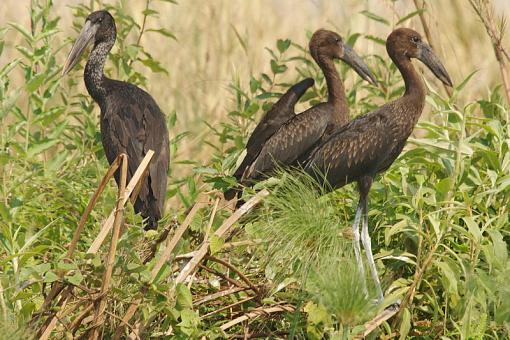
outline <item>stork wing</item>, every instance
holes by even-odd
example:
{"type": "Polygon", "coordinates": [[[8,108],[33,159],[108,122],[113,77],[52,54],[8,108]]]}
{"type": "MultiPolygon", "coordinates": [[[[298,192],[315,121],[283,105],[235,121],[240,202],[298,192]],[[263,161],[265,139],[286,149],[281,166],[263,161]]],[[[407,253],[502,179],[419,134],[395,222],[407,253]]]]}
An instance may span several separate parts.
{"type": "Polygon", "coordinates": [[[246,145],[247,152],[243,161],[233,175],[239,180],[246,169],[256,158],[260,152],[265,142],[286,122],[295,116],[294,108],[296,104],[309,87],[313,86],[314,80],[310,78],[307,78],[289,88],[287,92],[280,98],[264,116],[253,131],[246,145]]]}
{"type": "Polygon", "coordinates": [[[333,188],[338,188],[357,179],[361,175],[373,175],[384,170],[391,165],[401,151],[405,143],[395,138],[394,128],[391,123],[386,120],[384,116],[375,111],[353,121],[343,128],[332,135],[314,151],[306,161],[305,170],[320,180],[326,179],[333,188]]]}
{"type": "MultiPolygon", "coordinates": [[[[147,176],[142,184],[139,194],[139,198],[135,204],[135,210],[145,216],[161,217],[166,192],[167,176],[169,165],[169,137],[168,132],[163,114],[151,96],[135,86],[124,83],[124,90],[130,95],[110,100],[106,112],[102,113],[101,128],[103,144],[107,158],[110,163],[121,153],[125,152],[128,156],[128,182],[131,178],[149,149],[154,150],[155,154],[149,167],[147,176]]],[[[115,177],[118,183],[118,176],[115,177]]]]}
{"type": "Polygon", "coordinates": [[[254,179],[270,174],[275,169],[275,162],[285,165],[291,165],[304,153],[316,144],[323,135],[328,125],[329,119],[328,115],[318,107],[314,107],[301,114],[297,115],[280,127],[278,131],[271,136],[265,144],[257,157],[249,168],[247,168],[243,176],[243,180],[254,179]]]}

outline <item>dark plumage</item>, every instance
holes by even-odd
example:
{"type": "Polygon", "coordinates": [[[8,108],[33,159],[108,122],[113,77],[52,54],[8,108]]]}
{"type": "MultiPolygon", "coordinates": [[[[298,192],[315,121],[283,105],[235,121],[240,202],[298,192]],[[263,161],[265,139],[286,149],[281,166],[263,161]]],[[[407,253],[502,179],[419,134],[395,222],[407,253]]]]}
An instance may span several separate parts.
{"type": "MultiPolygon", "coordinates": [[[[169,137],[164,115],[152,97],[146,92],[132,84],[107,78],[102,71],[108,54],[116,41],[116,28],[114,18],[105,10],[93,12],[89,15],[81,32],[72,48],[63,70],[63,74],[67,73],[77,64],[80,56],[90,42],[94,43],[93,47],[85,67],[84,76],[85,84],[89,93],[100,108],[100,126],[103,145],[107,160],[111,164],[120,153],[126,153],[128,157],[128,182],[134,173],[148,150],[152,149],[155,153],[134,205],[135,211],[141,214],[146,220],[146,229],[156,229],[158,220],[163,216],[169,163],[169,137]]],[[[115,177],[119,185],[119,177],[117,173],[115,177]]]]}
{"type": "Polygon", "coordinates": [[[321,180],[325,179],[332,189],[339,188],[350,182],[357,181],[360,194],[360,199],[353,228],[356,239],[355,245],[356,255],[361,271],[363,271],[360,255],[358,227],[361,213],[364,215],[362,239],[367,255],[372,275],[379,289],[379,296],[382,300],[382,294],[371,251],[370,239],[368,235],[367,198],[374,176],[388,169],[401,152],[405,144],[421,114],[425,101],[426,90],[420,75],[415,70],[410,59],[417,58],[427,65],[432,72],[446,85],[453,86],[449,75],[439,60],[417,32],[410,29],[401,28],[393,31],[389,36],[386,43],[387,52],[402,74],[405,84],[405,94],[400,98],[386,104],[374,111],[359,117],[334,133],[311,154],[304,167],[306,171],[321,180]]]}
{"type": "Polygon", "coordinates": [[[267,140],[256,157],[243,173],[241,183],[248,184],[270,174],[274,169],[276,164],[287,165],[294,164],[318,143],[325,136],[348,122],[349,118],[347,101],[342,81],[339,74],[334,65],[334,59],[340,59],[352,66],[362,78],[372,83],[376,83],[376,80],[360,57],[347,45],[345,45],[342,39],[337,33],[321,29],[315,32],[310,41],[310,53],[322,70],[326,79],[328,91],[328,101],[317,105],[289,119],[274,133],[267,140]]]}
{"type": "MultiPolygon", "coordinates": [[[[242,162],[233,174],[235,178],[240,181],[245,170],[256,159],[266,141],[270,137],[288,120],[295,116],[295,105],[305,92],[309,88],[314,84],[313,78],[307,78],[289,88],[287,92],[279,98],[279,99],[263,117],[250,136],[246,146],[246,154],[242,162]]],[[[226,200],[231,200],[237,192],[241,192],[236,188],[228,189],[224,194],[226,200]]]]}

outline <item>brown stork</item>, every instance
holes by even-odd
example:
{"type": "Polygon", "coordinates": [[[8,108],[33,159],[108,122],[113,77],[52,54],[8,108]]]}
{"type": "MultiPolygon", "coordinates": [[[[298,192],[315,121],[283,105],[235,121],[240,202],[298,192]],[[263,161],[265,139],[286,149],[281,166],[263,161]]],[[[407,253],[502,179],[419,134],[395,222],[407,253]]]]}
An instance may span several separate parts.
{"type": "Polygon", "coordinates": [[[400,28],[393,31],[387,38],[386,47],[388,54],[401,73],[405,84],[405,93],[401,98],[385,104],[376,110],[359,117],[334,133],[313,152],[305,162],[304,169],[320,181],[325,181],[331,190],[341,187],[351,182],[357,182],[360,197],[353,225],[355,254],[360,272],[364,276],[363,264],[360,253],[359,223],[363,214],[361,238],[366,254],[372,277],[376,285],[378,297],[382,301],[383,295],[373,257],[368,229],[368,194],[375,176],[389,168],[401,152],[424,108],[426,89],[421,77],[412,65],[411,59],[415,58],[421,61],[446,85],[453,86],[448,73],[429,45],[424,42],[419,34],[412,29],[400,28]]]}

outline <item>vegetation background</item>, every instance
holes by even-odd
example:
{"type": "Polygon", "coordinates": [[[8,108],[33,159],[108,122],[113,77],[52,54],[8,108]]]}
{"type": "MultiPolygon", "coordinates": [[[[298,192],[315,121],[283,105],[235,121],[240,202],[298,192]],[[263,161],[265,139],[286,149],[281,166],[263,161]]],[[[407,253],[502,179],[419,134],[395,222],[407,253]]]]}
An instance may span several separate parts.
{"type": "MultiPolygon", "coordinates": [[[[431,89],[421,122],[404,154],[374,189],[370,218],[378,263],[390,296],[388,302],[398,298],[406,302],[398,317],[378,329],[379,336],[422,337],[426,336],[459,338],[508,337],[510,324],[510,288],[506,282],[510,272],[508,263],[510,184],[510,149],[509,115],[500,65],[508,65],[508,59],[497,62],[488,33],[472,5],[488,4],[496,9],[491,20],[496,26],[510,14],[509,1],[383,1],[269,0],[247,1],[222,0],[164,1],[3,1],[0,25],[0,167],[1,193],[0,310],[5,329],[22,337],[35,331],[26,326],[52,284],[65,271],[64,282],[97,288],[104,268],[99,255],[90,262],[84,252],[115,203],[115,187],[111,185],[93,213],[80,242],[80,252],[71,266],[62,260],[78,220],[107,167],[98,137],[98,108],[87,95],[79,69],[68,78],[60,78],[61,67],[86,15],[93,9],[109,7],[118,22],[119,36],[106,68],[113,77],[137,83],[149,91],[167,115],[172,137],[173,159],[165,223],[183,222],[185,212],[201,193],[232,183],[229,175],[241,153],[246,136],[272,101],[291,84],[307,75],[315,78],[317,84],[298,106],[298,111],[325,97],[324,81],[306,53],[309,34],[321,27],[335,30],[348,39],[374,70],[381,82],[381,90],[360,83],[344,65],[339,66],[346,79],[353,115],[360,114],[401,94],[402,80],[388,60],[382,41],[396,26],[407,26],[423,32],[425,22],[435,49],[457,85],[451,97],[426,69],[422,72],[431,89]]],[[[240,269],[261,289],[255,297],[243,291],[208,304],[196,302],[232,286],[231,280],[243,280],[238,272],[209,265],[214,272],[199,271],[194,285],[178,286],[176,297],[168,293],[172,272],[183,267],[169,264],[155,282],[147,278],[155,263],[142,261],[156,235],[142,235],[139,218],[129,211],[125,224],[133,227],[122,237],[109,312],[104,329],[106,335],[113,333],[128,305],[148,282],[153,284],[135,324],[144,324],[152,336],[224,337],[223,323],[251,310],[289,303],[303,312],[237,324],[228,334],[292,337],[354,336],[376,311],[358,298],[361,293],[333,294],[356,286],[359,277],[338,274],[349,272],[350,238],[336,239],[338,225],[348,226],[356,196],[351,188],[318,200],[311,184],[297,174],[282,174],[289,190],[277,190],[257,213],[243,222],[247,230],[231,240],[215,240],[210,251],[240,269]],[[330,264],[331,277],[309,271],[330,264]],[[332,246],[327,249],[308,247],[326,242],[332,246]],[[332,250],[345,260],[335,264],[332,250]],[[301,200],[309,194],[308,207],[301,200]],[[272,254],[273,262],[263,254],[272,254]]],[[[176,249],[176,254],[192,251],[232,214],[226,207],[215,208],[214,193],[209,206],[200,211],[176,249]]],[[[87,326],[73,330],[57,327],[58,334],[82,333],[87,326]]],[[[508,33],[499,45],[510,46],[508,33]]]]}
{"type": "MultiPolygon", "coordinates": [[[[164,1],[153,1],[151,7],[158,11],[159,15],[149,21],[148,27],[163,27],[170,30],[178,40],[167,40],[159,34],[145,34],[140,43],[167,69],[168,73],[153,73],[146,88],[158,101],[164,112],[177,112],[179,117],[176,127],[177,131],[189,131],[191,136],[183,141],[177,158],[193,154],[197,161],[208,159],[209,151],[202,146],[210,131],[203,122],[216,125],[225,120],[233,102],[229,85],[234,78],[246,86],[252,73],[270,72],[269,56],[265,48],[273,46],[276,39],[289,39],[306,47],[308,39],[305,32],[312,32],[321,27],[334,30],[344,35],[356,32],[385,38],[400,18],[416,10],[413,1],[343,0],[338,2],[325,0],[268,0],[246,1],[218,0],[213,2],[205,0],[180,1],[178,6],[167,6],[164,1]],[[362,14],[361,11],[370,11],[387,20],[390,25],[375,21],[362,14]]],[[[432,35],[437,41],[437,51],[455,80],[463,79],[474,70],[479,70],[470,86],[461,94],[466,99],[477,98],[499,82],[499,72],[491,53],[491,43],[468,1],[456,0],[452,1],[428,1],[426,19],[432,35]]],[[[61,17],[58,34],[53,38],[52,43],[58,45],[75,37],[76,33],[72,28],[74,17],[70,7],[79,4],[91,4],[95,2],[78,1],[54,1],[52,12],[61,17]]],[[[15,22],[25,27],[30,27],[30,0],[15,1],[7,0],[2,7],[2,23],[15,22]]],[[[124,12],[138,22],[142,23],[145,1],[120,1],[124,12]]],[[[23,36],[10,34],[0,60],[3,65],[16,56],[15,46],[22,43],[23,36]]],[[[386,57],[385,48],[368,39],[360,39],[357,43],[357,50],[363,54],[376,54],[386,57]]],[[[496,13],[506,16],[510,13],[510,2],[503,0],[493,0],[496,13]]],[[[422,24],[417,16],[406,22],[406,26],[420,30],[422,24]]],[[[191,166],[179,166],[172,169],[181,176],[191,172],[191,166]]],[[[21,74],[13,75],[13,83],[20,87],[24,80],[21,74]]],[[[63,63],[67,55],[66,50],[55,56],[58,63],[63,63]]],[[[283,77],[283,81],[293,81],[297,76],[290,72],[283,77]]],[[[510,34],[504,35],[504,45],[510,45],[510,34]]],[[[80,82],[78,91],[86,92],[84,85],[80,82]]],[[[290,62],[287,67],[292,68],[299,62],[290,62]]],[[[102,1],[103,4],[115,4],[117,1],[102,1]]],[[[137,37],[133,34],[130,38],[132,43],[137,37]]],[[[102,7],[96,2],[95,8],[102,7]]]]}

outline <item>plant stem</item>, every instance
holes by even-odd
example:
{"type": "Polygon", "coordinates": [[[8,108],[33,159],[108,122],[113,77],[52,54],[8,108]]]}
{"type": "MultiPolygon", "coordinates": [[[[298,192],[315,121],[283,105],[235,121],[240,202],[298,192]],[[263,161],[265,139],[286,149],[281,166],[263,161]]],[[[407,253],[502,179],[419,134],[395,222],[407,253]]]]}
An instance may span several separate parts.
{"type": "MultiPolygon", "coordinates": [[[[425,0],[422,0],[421,5],[419,4],[419,0],[413,0],[415,7],[419,12],[418,15],[420,19],[424,32],[425,35],[429,44],[433,50],[437,51],[435,48],[435,42],[433,41],[431,33],[427,23],[425,19],[425,17],[424,13],[426,8],[426,4],[425,0]]],[[[452,91],[450,87],[449,87],[444,84],[441,84],[450,98],[452,95],[452,91]]]]}
{"type": "Polygon", "coordinates": [[[488,5],[488,1],[476,0],[468,0],[471,6],[481,21],[484,26],[493,46],[495,56],[499,66],[507,103],[510,103],[510,80],[508,75],[507,62],[510,62],[510,55],[505,49],[502,44],[505,27],[503,18],[501,17],[500,26],[496,28],[496,21],[494,17],[494,9],[488,5]]]}
{"type": "Polygon", "coordinates": [[[150,0],[147,0],[146,2],[146,6],[144,11],[144,15],[141,28],[140,31],[140,33],[138,37],[136,45],[139,46],[140,46],[141,39],[143,34],[145,30],[146,21],[147,17],[147,12],[149,8],[150,0]]]}

